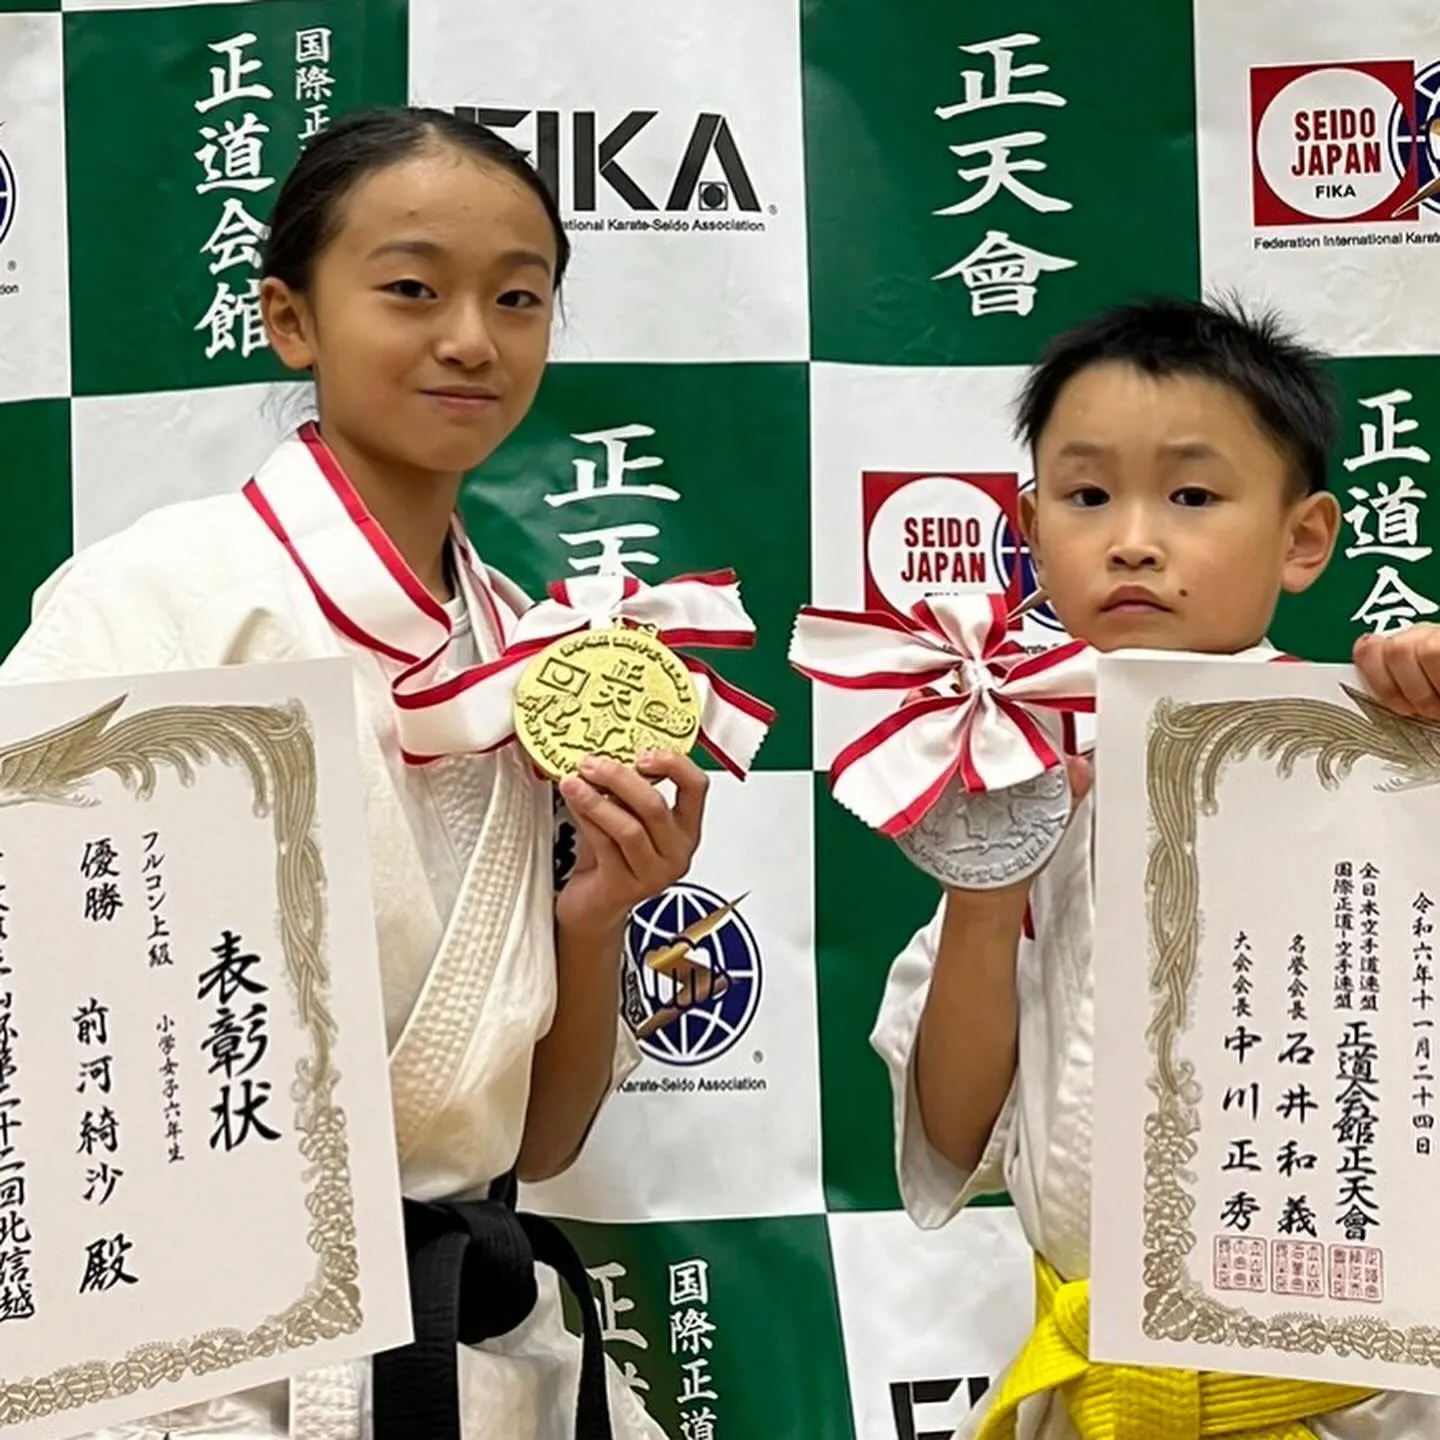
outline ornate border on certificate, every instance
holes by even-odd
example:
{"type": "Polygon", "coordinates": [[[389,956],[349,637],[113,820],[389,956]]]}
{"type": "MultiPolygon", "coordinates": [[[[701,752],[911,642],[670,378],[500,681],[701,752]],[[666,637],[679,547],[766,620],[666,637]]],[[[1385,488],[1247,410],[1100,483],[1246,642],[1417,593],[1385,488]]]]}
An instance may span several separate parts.
{"type": "Polygon", "coordinates": [[[304,1202],[311,1220],[307,1240],[316,1257],[315,1275],[295,1302],[249,1329],[216,1329],[181,1342],[153,1342],[136,1347],[120,1360],[83,1363],[0,1388],[0,1422],[7,1425],[137,1393],[191,1374],[207,1374],[356,1331],[362,1321],[346,1115],[333,1101],[338,1075],[332,1058],[336,1027],[328,1002],[330,975],[323,949],[325,873],[314,833],[317,789],[314,742],[307,715],[298,703],[281,706],[158,707],[116,720],[123,696],[88,716],[0,750],[0,804],[83,804],[87,782],[104,771],[115,773],[139,801],[151,798],[161,767],[177,772],[183,785],[193,785],[198,768],[216,759],[249,772],[255,815],[274,819],[282,948],[289,987],[311,1045],[297,1064],[290,1093],[309,1187],[304,1202]]]}
{"type": "Polygon", "coordinates": [[[1267,1319],[1209,1297],[1191,1278],[1187,1261],[1198,1244],[1191,1223],[1195,1203],[1187,1188],[1198,1147],[1200,1089],[1191,1063],[1183,1058],[1179,1043],[1188,1023],[1202,923],[1195,842],[1199,816],[1216,813],[1219,778],[1227,764],[1255,753],[1289,777],[1298,761],[1312,756],[1322,786],[1337,790],[1359,759],[1376,758],[1394,772],[1381,790],[1440,783],[1440,724],[1399,717],[1350,687],[1343,687],[1356,709],[1308,698],[1187,704],[1162,699],[1153,713],[1147,747],[1146,791],[1150,829],[1146,881],[1151,1007],[1147,1039],[1154,1064],[1149,1085],[1157,1100],[1145,1129],[1144,1330],[1149,1338],[1279,1350],[1314,1355],[1330,1353],[1418,1365],[1440,1366],[1440,1328],[1423,1326],[1401,1329],[1374,1318],[1329,1319],[1296,1308],[1267,1319]]]}

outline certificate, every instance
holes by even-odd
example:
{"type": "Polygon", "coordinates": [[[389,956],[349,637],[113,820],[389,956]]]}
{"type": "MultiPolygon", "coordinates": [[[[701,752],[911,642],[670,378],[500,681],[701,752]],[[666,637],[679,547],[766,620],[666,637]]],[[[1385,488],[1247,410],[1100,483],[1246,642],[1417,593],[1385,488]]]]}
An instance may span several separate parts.
{"type": "Polygon", "coordinates": [[[1093,1359],[1440,1393],[1440,1250],[1435,1243],[1435,1197],[1440,1191],[1436,945],[1440,876],[1440,726],[1398,718],[1368,699],[1350,668],[1183,658],[1107,657],[1100,662],[1096,811],[1095,1062],[1091,1316],[1093,1359]]]}
{"type": "Polygon", "coordinates": [[[57,1437],[134,1419],[407,1342],[410,1324],[350,669],[342,661],[0,688],[0,1436],[57,1437]]]}

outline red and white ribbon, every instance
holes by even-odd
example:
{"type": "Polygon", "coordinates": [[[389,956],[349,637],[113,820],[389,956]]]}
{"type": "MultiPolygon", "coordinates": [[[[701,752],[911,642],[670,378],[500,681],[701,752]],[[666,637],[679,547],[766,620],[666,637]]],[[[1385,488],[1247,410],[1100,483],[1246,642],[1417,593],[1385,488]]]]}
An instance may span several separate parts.
{"type": "MultiPolygon", "coordinates": [[[[504,577],[482,565],[456,519],[452,538],[490,634],[476,634],[484,661],[442,680],[438,674],[454,630],[444,607],[425,589],[361,499],[312,423],[281,444],[243,492],[260,517],[290,554],[334,629],[382,658],[390,666],[401,748],[408,763],[423,764],[445,755],[491,751],[514,739],[513,702],[519,675],[533,657],[552,642],[581,631],[621,624],[650,627],[668,647],[749,648],[756,629],[741,603],[736,578],[730,571],[676,579],[649,586],[629,575],[584,577],[554,583],[547,598],[534,605],[504,577]]],[[[730,684],[693,656],[681,654],[701,704],[700,743],[723,765],[737,775],[746,773],[775,715],[770,707],[730,684]]]]}
{"type": "Polygon", "coordinates": [[[1094,712],[1095,651],[1077,640],[1029,657],[1007,634],[1007,610],[1002,596],[948,595],[921,600],[904,619],[884,613],[803,608],[797,620],[789,654],[793,667],[813,681],[847,690],[894,691],[900,698],[899,708],[844,748],[832,763],[831,776],[834,796],[871,827],[893,837],[916,825],[956,776],[970,793],[1006,789],[1040,775],[1063,758],[1039,716],[1094,712]]]}

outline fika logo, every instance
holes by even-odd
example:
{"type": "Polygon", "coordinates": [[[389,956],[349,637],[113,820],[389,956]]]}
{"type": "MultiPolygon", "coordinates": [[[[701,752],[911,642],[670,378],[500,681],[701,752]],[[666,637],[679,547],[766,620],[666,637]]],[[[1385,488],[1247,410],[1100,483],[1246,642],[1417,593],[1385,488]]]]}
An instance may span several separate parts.
{"type": "Polygon", "coordinates": [[[635,212],[728,211],[759,212],[760,201],[727,118],[719,113],[701,112],[679,154],[658,152],[654,132],[646,133],[659,111],[633,110],[616,123],[602,122],[595,111],[532,111],[495,107],[457,106],[455,114],[503,133],[529,123],[529,133],[508,137],[523,150],[566,210],[582,213],[598,210],[602,184],[635,212]],[[571,190],[566,198],[560,181],[568,151],[571,190]]]}

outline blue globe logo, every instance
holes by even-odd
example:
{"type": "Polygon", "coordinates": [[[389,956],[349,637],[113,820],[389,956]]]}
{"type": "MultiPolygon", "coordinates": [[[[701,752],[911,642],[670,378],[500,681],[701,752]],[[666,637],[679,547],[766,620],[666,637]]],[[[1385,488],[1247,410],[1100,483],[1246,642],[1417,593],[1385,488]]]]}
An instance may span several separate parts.
{"type": "MultiPolygon", "coordinates": [[[[1407,170],[1412,151],[1415,157],[1417,188],[1422,192],[1440,177],[1440,60],[1416,74],[1415,128],[1412,134],[1401,106],[1397,105],[1392,116],[1389,133],[1390,160],[1402,175],[1407,170]]],[[[1422,200],[1420,208],[1440,213],[1440,190],[1422,200]]]]}
{"type": "MultiPolygon", "coordinates": [[[[1006,518],[998,525],[993,535],[991,560],[997,576],[1007,591],[1017,567],[1019,574],[1019,602],[1023,603],[1039,588],[1032,556],[1028,546],[1006,518]]],[[[1047,601],[1029,613],[1028,620],[1059,635],[1063,634],[1063,627],[1047,601]]],[[[1033,489],[1033,479],[1022,491],[1033,489]]]]}
{"type": "Polygon", "coordinates": [[[624,1015],[644,1055],[666,1065],[695,1066],[710,1062],[730,1050],[749,1028],[760,999],[762,965],[759,944],[734,903],[692,882],[681,882],[634,910],[625,937],[622,978],[624,1015]]]}
{"type": "Polygon", "coordinates": [[[996,582],[989,588],[1003,593],[1008,591],[1015,574],[1016,566],[1022,564],[1025,551],[1024,544],[1007,517],[1002,515],[991,534],[990,561],[996,582]]]}
{"type": "Polygon", "coordinates": [[[12,223],[15,211],[15,180],[13,170],[4,151],[0,149],[0,243],[4,242],[12,223]]]}

